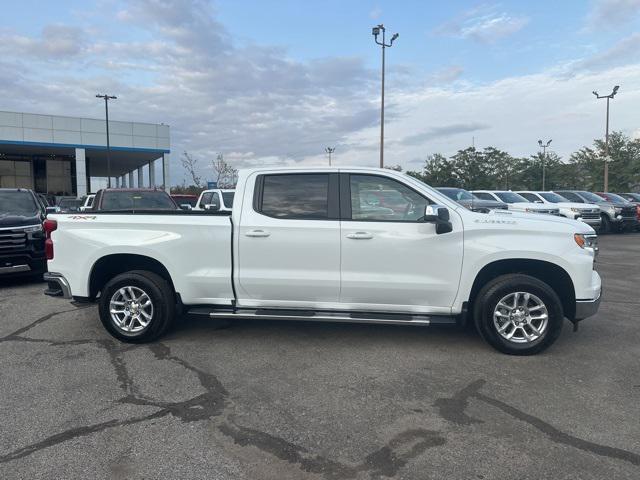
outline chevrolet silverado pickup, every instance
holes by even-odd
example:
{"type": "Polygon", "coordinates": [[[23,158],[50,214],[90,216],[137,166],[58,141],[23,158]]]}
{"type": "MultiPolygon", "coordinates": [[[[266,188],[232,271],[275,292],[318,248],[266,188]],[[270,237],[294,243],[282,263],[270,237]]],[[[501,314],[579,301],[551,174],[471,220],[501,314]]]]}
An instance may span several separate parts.
{"type": "Polygon", "coordinates": [[[476,214],[415,178],[391,170],[368,168],[265,168],[240,172],[232,211],[101,211],[72,215],[50,215],[45,224],[49,271],[47,295],[98,303],[100,319],[110,334],[124,342],[149,342],[161,336],[182,312],[216,318],[241,318],[414,325],[453,325],[473,322],[484,340],[503,353],[525,355],[542,351],[558,339],[565,317],[575,324],[596,312],[600,301],[601,279],[593,267],[598,245],[594,230],[583,222],[553,216],[503,211],[476,214]],[[384,206],[379,204],[380,197],[395,199],[384,206]]]}

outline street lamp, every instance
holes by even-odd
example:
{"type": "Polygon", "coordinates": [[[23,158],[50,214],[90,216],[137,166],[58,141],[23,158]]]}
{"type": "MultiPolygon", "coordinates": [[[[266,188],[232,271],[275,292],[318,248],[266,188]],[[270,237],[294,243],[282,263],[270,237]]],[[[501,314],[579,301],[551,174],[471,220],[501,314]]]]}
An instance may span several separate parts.
{"type": "Polygon", "coordinates": [[[546,165],[546,148],[551,144],[552,140],[550,139],[548,140],[546,144],[545,145],[541,139],[539,139],[538,142],[539,147],[543,150],[542,165],[542,188],[543,192],[546,188],[545,189],[546,179],[545,171],[546,165]]]}
{"type": "Polygon", "coordinates": [[[385,28],[382,23],[372,28],[372,34],[375,40],[375,43],[381,46],[382,52],[382,69],[381,92],[381,119],[380,142],[380,168],[384,168],[384,104],[385,82],[385,49],[392,46],[394,41],[400,36],[395,32],[391,38],[390,43],[386,44],[385,33],[385,28]],[[380,42],[377,37],[382,33],[382,41],[380,42]]]}
{"type": "Polygon", "coordinates": [[[112,187],[111,186],[110,151],[109,127],[108,106],[108,101],[111,100],[117,99],[117,97],[104,94],[103,95],[97,94],[95,98],[100,98],[104,99],[105,103],[106,130],[107,159],[108,188],[112,187]]]}
{"type": "Polygon", "coordinates": [[[609,101],[614,98],[620,87],[615,85],[611,94],[607,95],[599,95],[597,91],[592,92],[596,97],[598,99],[602,99],[606,98],[607,101],[606,106],[606,132],[605,149],[604,172],[604,187],[603,191],[606,192],[608,191],[608,174],[609,152],[609,101]]]}
{"type": "Polygon", "coordinates": [[[332,164],[332,155],[335,151],[335,147],[327,147],[326,146],[325,151],[328,155],[329,161],[329,166],[333,165],[332,164]]]}

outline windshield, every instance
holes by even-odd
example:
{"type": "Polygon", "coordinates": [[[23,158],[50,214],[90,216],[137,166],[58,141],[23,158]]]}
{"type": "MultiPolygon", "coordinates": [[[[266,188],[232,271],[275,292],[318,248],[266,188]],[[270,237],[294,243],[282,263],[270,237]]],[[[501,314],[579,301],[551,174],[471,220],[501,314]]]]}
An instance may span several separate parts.
{"type": "Polygon", "coordinates": [[[445,188],[441,188],[443,189],[438,189],[441,193],[445,194],[445,195],[453,200],[457,201],[464,200],[473,201],[475,198],[471,193],[463,189],[445,188]]]}
{"type": "Polygon", "coordinates": [[[610,193],[605,193],[607,199],[611,201],[622,203],[627,203],[627,200],[620,196],[616,194],[610,193]]]}
{"type": "Polygon", "coordinates": [[[606,202],[606,200],[598,195],[595,194],[587,191],[578,191],[577,193],[582,196],[586,200],[589,202],[594,203],[601,203],[606,202]]]}
{"type": "Polygon", "coordinates": [[[568,200],[560,195],[557,194],[552,192],[542,192],[538,194],[546,200],[552,203],[556,203],[567,202],[568,200]]]}
{"type": "Polygon", "coordinates": [[[65,209],[78,209],[78,207],[82,206],[82,200],[76,199],[67,198],[65,199],[61,199],[58,205],[60,208],[65,209]]]}
{"type": "Polygon", "coordinates": [[[232,207],[234,198],[235,192],[231,191],[232,192],[222,192],[223,201],[224,205],[228,208],[232,207]]]}
{"type": "Polygon", "coordinates": [[[30,192],[26,191],[0,191],[0,215],[34,216],[38,213],[38,206],[30,192]]]}
{"type": "Polygon", "coordinates": [[[530,203],[528,200],[520,195],[513,192],[495,192],[495,195],[499,197],[503,201],[507,203],[517,203],[519,202],[530,203]]]}
{"type": "Polygon", "coordinates": [[[640,194],[636,193],[626,193],[628,194],[624,194],[628,197],[629,200],[637,202],[640,201],[640,194]]]}
{"type": "Polygon", "coordinates": [[[173,200],[179,205],[189,204],[191,207],[195,207],[197,203],[197,197],[193,196],[183,196],[185,197],[179,196],[174,196],[172,195],[173,200]]]}
{"type": "Polygon", "coordinates": [[[103,196],[101,210],[132,210],[139,209],[162,210],[177,210],[176,205],[166,192],[159,191],[106,191],[103,196]]]}

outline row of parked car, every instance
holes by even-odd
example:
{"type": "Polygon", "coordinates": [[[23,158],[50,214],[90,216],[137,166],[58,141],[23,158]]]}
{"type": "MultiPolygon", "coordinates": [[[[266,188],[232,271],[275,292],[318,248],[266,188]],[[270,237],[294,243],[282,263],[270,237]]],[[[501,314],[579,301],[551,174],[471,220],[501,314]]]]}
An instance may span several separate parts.
{"type": "Polygon", "coordinates": [[[585,222],[601,233],[619,232],[635,230],[640,224],[640,193],[623,193],[619,194],[604,192],[592,192],[577,190],[539,191],[483,190],[468,191],[460,188],[440,187],[439,191],[471,210],[486,213],[492,210],[500,209],[516,211],[560,216],[585,222]]]}
{"type": "Polygon", "coordinates": [[[146,189],[103,189],[94,194],[90,194],[80,198],[70,197],[63,197],[53,204],[45,195],[37,194],[46,207],[48,213],[70,213],[97,210],[170,210],[176,209],[191,210],[198,210],[231,211],[235,191],[231,189],[212,189],[203,191],[200,195],[177,194],[169,195],[161,189],[146,189]]]}

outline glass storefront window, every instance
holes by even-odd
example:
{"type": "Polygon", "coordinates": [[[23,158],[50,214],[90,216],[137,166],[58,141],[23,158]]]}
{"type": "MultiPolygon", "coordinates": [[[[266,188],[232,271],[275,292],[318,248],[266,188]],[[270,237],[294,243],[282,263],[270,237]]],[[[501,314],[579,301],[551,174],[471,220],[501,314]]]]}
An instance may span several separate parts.
{"type": "Polygon", "coordinates": [[[31,170],[31,161],[25,160],[0,159],[0,188],[26,188],[33,189],[33,184],[31,170]]]}

